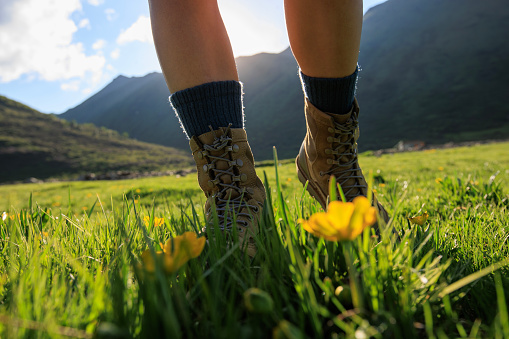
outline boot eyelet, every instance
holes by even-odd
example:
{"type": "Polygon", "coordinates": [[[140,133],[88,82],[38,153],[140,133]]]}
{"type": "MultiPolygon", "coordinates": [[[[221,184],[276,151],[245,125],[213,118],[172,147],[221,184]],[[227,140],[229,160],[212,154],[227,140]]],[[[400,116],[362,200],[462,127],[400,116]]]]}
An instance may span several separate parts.
{"type": "Polygon", "coordinates": [[[334,138],[330,136],[328,137],[327,138],[327,142],[332,143],[334,138]]]}
{"type": "Polygon", "coordinates": [[[329,126],[328,130],[330,133],[334,133],[335,132],[334,128],[330,127],[329,126]]]}
{"type": "Polygon", "coordinates": [[[328,160],[327,158],[327,164],[332,165],[334,160],[329,158],[328,160]]]}
{"type": "Polygon", "coordinates": [[[325,149],[325,154],[329,155],[332,154],[332,149],[325,149]]]}
{"type": "Polygon", "coordinates": [[[240,148],[239,147],[237,144],[235,144],[232,146],[233,152],[238,152],[240,148]]]}
{"type": "Polygon", "coordinates": [[[215,185],[210,179],[208,182],[208,184],[209,188],[213,188],[215,185]]]}
{"type": "Polygon", "coordinates": [[[243,165],[243,161],[241,159],[237,159],[237,160],[230,161],[229,164],[231,166],[235,166],[242,167],[243,165]]]}
{"type": "Polygon", "coordinates": [[[246,182],[248,178],[247,175],[248,174],[241,174],[240,178],[242,182],[246,182]]]}
{"type": "Polygon", "coordinates": [[[321,170],[319,173],[320,176],[323,176],[324,174],[321,170]]]}

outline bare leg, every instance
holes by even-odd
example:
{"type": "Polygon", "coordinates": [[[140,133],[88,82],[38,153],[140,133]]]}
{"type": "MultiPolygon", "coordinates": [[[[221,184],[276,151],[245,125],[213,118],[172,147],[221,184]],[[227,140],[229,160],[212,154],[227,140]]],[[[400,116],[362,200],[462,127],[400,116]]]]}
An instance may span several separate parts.
{"type": "Polygon", "coordinates": [[[348,76],[355,71],[357,63],[361,36],[363,12],[363,5],[362,0],[285,0],[285,13],[288,32],[292,51],[303,73],[311,77],[324,78],[339,78],[348,76]]]}
{"type": "Polygon", "coordinates": [[[236,67],[231,45],[218,8],[217,1],[211,0],[149,0],[152,29],[157,53],[168,87],[172,93],[206,83],[215,81],[238,80],[236,67]]]}

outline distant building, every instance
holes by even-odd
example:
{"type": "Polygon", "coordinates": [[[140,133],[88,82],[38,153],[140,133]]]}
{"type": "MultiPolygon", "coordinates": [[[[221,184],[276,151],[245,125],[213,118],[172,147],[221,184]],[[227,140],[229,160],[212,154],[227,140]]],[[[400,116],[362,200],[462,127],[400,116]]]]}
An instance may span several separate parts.
{"type": "Polygon", "coordinates": [[[408,141],[400,140],[394,147],[398,152],[413,151],[417,151],[422,150],[425,146],[425,142],[423,141],[408,141]]]}

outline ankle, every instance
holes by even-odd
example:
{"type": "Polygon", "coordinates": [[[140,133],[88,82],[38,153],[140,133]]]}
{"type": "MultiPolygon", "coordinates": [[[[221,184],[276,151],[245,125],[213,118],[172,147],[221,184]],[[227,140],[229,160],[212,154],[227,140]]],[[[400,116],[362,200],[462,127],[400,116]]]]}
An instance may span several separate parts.
{"type": "Polygon", "coordinates": [[[352,109],[355,94],[358,71],[357,68],[356,70],[352,75],[342,78],[320,78],[310,77],[301,72],[299,72],[303,89],[305,95],[312,104],[319,109],[324,112],[335,114],[346,114],[352,109]]]}
{"type": "Polygon", "coordinates": [[[181,123],[181,125],[188,137],[197,136],[209,132],[211,125],[214,130],[231,125],[231,128],[243,128],[242,86],[240,82],[231,80],[227,81],[211,82],[180,91],[176,92],[170,96],[170,101],[181,123]]]}

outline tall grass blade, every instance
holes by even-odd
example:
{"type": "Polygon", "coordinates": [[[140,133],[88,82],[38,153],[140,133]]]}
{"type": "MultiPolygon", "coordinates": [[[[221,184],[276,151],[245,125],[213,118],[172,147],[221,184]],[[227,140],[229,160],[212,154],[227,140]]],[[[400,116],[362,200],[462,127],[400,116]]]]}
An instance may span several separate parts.
{"type": "Polygon", "coordinates": [[[439,297],[441,298],[483,277],[494,272],[503,267],[509,264],[509,258],[507,258],[499,262],[491,265],[487,267],[465,277],[451,284],[446,287],[439,293],[439,297]]]}

